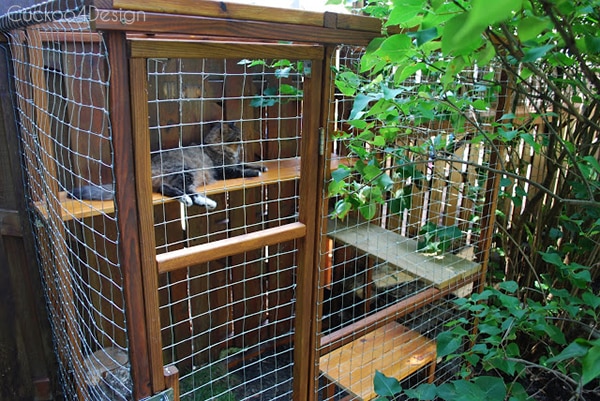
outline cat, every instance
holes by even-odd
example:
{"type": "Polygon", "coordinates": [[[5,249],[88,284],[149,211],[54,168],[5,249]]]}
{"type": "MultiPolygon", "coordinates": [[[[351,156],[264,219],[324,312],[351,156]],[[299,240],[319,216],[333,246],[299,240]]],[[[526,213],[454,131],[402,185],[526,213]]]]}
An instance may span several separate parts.
{"type": "MultiPolygon", "coordinates": [[[[216,123],[204,137],[203,143],[160,151],[151,157],[152,190],[168,197],[176,198],[188,207],[194,205],[203,206],[210,210],[214,209],[218,206],[215,201],[195,190],[217,180],[246,177],[256,177],[268,169],[257,164],[240,162],[241,144],[242,137],[240,129],[232,123],[216,123]]],[[[99,186],[88,185],[74,188],[69,192],[69,197],[82,200],[108,200],[114,197],[114,188],[111,183],[99,186]]]]}

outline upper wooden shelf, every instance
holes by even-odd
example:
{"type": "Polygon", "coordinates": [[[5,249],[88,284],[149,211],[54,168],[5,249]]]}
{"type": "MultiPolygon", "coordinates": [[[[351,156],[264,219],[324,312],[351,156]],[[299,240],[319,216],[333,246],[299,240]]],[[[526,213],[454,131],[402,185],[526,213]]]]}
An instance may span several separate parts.
{"type": "MultiPolygon", "coordinates": [[[[290,159],[265,161],[260,163],[269,169],[258,177],[233,179],[216,181],[202,188],[198,188],[198,192],[209,195],[239,190],[298,179],[300,176],[300,158],[294,158],[290,159]]],[[[109,214],[115,211],[113,200],[98,201],[84,200],[79,200],[68,198],[67,193],[63,191],[58,194],[61,207],[62,219],[65,221],[90,217],[102,214],[109,214]]],[[[172,198],[169,198],[154,192],[152,199],[153,204],[156,205],[176,201],[172,198]]],[[[42,216],[47,216],[46,205],[42,202],[36,202],[35,207],[42,216]]],[[[331,161],[331,168],[336,169],[340,163],[343,163],[345,159],[335,159],[331,161]]]]}
{"type": "Polygon", "coordinates": [[[355,247],[365,253],[385,261],[441,289],[447,287],[480,271],[481,267],[479,263],[462,258],[450,253],[445,253],[441,255],[428,255],[417,251],[417,241],[400,235],[376,225],[367,223],[338,228],[333,223],[328,226],[328,235],[334,239],[355,247]]]}
{"type": "MultiPolygon", "coordinates": [[[[244,189],[269,184],[297,179],[300,175],[300,158],[291,159],[267,161],[260,163],[269,169],[258,177],[233,179],[216,181],[202,188],[198,188],[198,192],[208,195],[244,189]]],[[[84,218],[102,214],[109,214],[115,211],[113,200],[98,201],[69,199],[66,192],[59,192],[59,198],[62,208],[62,219],[65,221],[84,218]]],[[[152,197],[152,201],[154,205],[176,201],[158,193],[154,193],[152,197]]],[[[46,209],[44,204],[40,202],[36,202],[35,207],[43,216],[47,215],[46,209]]]]}

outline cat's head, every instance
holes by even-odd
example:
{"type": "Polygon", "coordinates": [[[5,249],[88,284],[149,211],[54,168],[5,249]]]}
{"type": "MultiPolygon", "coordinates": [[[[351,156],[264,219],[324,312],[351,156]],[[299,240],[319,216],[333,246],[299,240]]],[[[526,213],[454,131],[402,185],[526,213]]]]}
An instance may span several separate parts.
{"type": "Polygon", "coordinates": [[[203,143],[206,144],[237,143],[241,142],[242,135],[240,130],[234,123],[231,122],[227,123],[218,123],[214,124],[207,134],[204,135],[203,143]]]}

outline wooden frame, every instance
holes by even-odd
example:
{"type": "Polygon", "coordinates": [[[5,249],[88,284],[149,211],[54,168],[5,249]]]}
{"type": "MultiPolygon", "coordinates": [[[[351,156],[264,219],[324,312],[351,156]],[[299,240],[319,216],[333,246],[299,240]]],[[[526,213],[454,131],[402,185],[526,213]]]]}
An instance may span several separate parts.
{"type": "MultiPolygon", "coordinates": [[[[323,294],[319,293],[318,282],[326,278],[320,270],[321,235],[355,246],[359,252],[384,259],[393,259],[389,254],[379,255],[366,245],[354,243],[339,232],[328,232],[320,216],[328,211],[323,195],[325,178],[340,160],[327,164],[325,155],[330,154],[330,142],[324,137],[327,126],[328,101],[334,95],[330,73],[332,56],[338,44],[365,46],[380,33],[381,25],[378,20],[358,16],[286,10],[276,13],[264,8],[204,0],[179,0],[166,4],[157,0],[145,2],[134,0],[93,0],[93,32],[43,32],[41,38],[46,41],[75,39],[90,42],[106,41],[111,69],[109,98],[110,118],[113,132],[115,192],[114,201],[82,201],[70,199],[55,184],[51,189],[53,199],[35,199],[34,205],[39,215],[49,223],[59,226],[64,222],[118,212],[117,227],[121,235],[117,245],[122,265],[131,369],[136,400],[149,397],[172,385],[178,398],[178,372],[173,366],[163,367],[159,289],[160,274],[181,273],[191,266],[294,240],[298,247],[296,316],[309,317],[295,320],[294,401],[314,400],[320,370],[315,362],[360,337],[382,328],[426,303],[437,300],[467,284],[482,282],[487,264],[462,263],[460,271],[449,273],[442,281],[428,280],[434,286],[326,336],[320,336],[320,322],[315,321],[323,294]],[[270,170],[260,177],[235,179],[212,183],[204,188],[205,194],[223,196],[226,192],[258,190],[286,182],[290,188],[298,181],[299,207],[297,220],[231,237],[159,253],[154,228],[154,210],[159,205],[173,205],[174,200],[152,192],[150,154],[147,59],[152,58],[204,58],[221,59],[244,58],[292,58],[312,61],[311,72],[304,77],[304,96],[307,100],[302,111],[301,155],[313,157],[264,162],[270,170]],[[126,23],[120,18],[124,10],[140,11],[139,17],[126,23]],[[62,209],[59,217],[51,212],[62,209]],[[133,180],[135,195],[130,195],[133,180]]],[[[40,161],[50,169],[41,173],[50,182],[57,175],[50,152],[40,161]]],[[[490,179],[487,184],[489,212],[496,200],[498,180],[490,179]]],[[[493,217],[484,220],[485,246],[489,246],[493,217]]],[[[41,109],[47,101],[42,91],[33,91],[34,104],[41,109]]],[[[68,265],[55,260],[59,275],[66,277],[68,265]]],[[[78,361],[83,359],[75,338],[69,338],[78,361]]],[[[35,86],[44,88],[44,77],[37,73],[32,76],[35,86]]],[[[28,56],[36,63],[43,63],[33,48],[28,56]]],[[[42,115],[37,124],[48,130],[48,122],[42,115]]],[[[415,265],[412,274],[421,277],[420,266],[415,265]]],[[[70,333],[76,332],[75,322],[71,322],[70,333]]],[[[81,398],[86,390],[81,385],[78,389],[81,398]]],[[[428,355],[428,361],[435,365],[435,357],[428,355]]],[[[52,144],[42,143],[43,147],[52,150],[52,144]]],[[[379,228],[378,235],[389,235],[379,228]]],[[[23,104],[24,109],[31,109],[31,105],[23,104]]]]}

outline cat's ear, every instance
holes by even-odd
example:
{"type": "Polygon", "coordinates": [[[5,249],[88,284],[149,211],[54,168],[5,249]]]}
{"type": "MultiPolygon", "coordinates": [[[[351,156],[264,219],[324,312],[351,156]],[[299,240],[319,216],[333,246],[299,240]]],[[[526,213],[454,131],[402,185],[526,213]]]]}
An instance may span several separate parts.
{"type": "Polygon", "coordinates": [[[235,123],[233,122],[229,122],[228,124],[231,129],[235,129],[235,123]]]}

